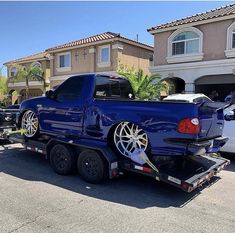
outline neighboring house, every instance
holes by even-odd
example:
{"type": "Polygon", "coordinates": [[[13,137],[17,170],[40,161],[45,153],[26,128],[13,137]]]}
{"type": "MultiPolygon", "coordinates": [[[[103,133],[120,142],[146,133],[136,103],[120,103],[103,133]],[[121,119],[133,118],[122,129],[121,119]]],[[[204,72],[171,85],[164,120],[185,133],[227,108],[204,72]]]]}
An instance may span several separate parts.
{"type": "Polygon", "coordinates": [[[153,54],[153,47],[136,41],[125,38],[118,34],[110,32],[106,32],[101,34],[82,39],[47,49],[46,51],[49,55],[51,71],[50,86],[52,88],[58,85],[72,75],[87,73],[112,73],[116,75],[119,65],[123,65],[137,69],[142,68],[147,75],[149,72],[150,60],[153,54]]]}
{"type": "Polygon", "coordinates": [[[212,91],[217,91],[221,100],[231,91],[235,91],[235,4],[232,4],[203,13],[198,14],[168,23],[155,26],[147,30],[154,36],[154,64],[150,69],[151,73],[159,73],[162,78],[173,85],[173,92],[179,93],[184,92],[188,93],[201,92],[209,96],[212,91]]]}
{"type": "MultiPolygon", "coordinates": [[[[45,51],[40,53],[34,54],[26,57],[7,62],[4,64],[7,68],[8,86],[8,94],[11,99],[12,99],[12,103],[19,103],[23,100],[25,99],[26,93],[26,81],[22,79],[23,80],[16,79],[15,74],[16,76],[17,70],[17,65],[26,66],[24,67],[33,66],[37,66],[41,67],[43,71],[44,79],[45,79],[47,84],[49,84],[50,70],[50,62],[45,51]]],[[[44,83],[36,80],[30,80],[29,83],[29,97],[39,96],[43,94],[45,91],[44,83]]]]}

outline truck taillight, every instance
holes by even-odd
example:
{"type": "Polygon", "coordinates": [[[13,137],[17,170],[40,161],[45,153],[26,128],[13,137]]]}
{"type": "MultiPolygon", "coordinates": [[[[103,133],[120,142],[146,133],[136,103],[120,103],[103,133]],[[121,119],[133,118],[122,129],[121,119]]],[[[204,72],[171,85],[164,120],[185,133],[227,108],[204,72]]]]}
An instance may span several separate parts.
{"type": "Polygon", "coordinates": [[[186,134],[198,134],[200,131],[200,126],[198,118],[188,118],[181,120],[179,123],[178,128],[178,132],[186,134]]]}

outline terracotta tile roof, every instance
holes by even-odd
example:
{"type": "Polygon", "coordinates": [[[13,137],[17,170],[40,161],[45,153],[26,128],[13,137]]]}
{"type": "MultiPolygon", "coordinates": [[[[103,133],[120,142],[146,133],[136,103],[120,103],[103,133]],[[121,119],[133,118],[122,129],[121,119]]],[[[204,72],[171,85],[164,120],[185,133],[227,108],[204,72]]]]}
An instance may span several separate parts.
{"type": "Polygon", "coordinates": [[[21,58],[6,62],[5,64],[4,62],[4,65],[14,63],[20,63],[34,61],[39,61],[43,59],[46,59],[47,57],[47,53],[45,52],[39,52],[41,53],[34,54],[21,58]]]}
{"type": "Polygon", "coordinates": [[[150,49],[153,49],[153,47],[146,44],[141,43],[127,38],[123,37],[118,33],[108,32],[104,32],[106,33],[99,34],[85,38],[78,40],[70,42],[60,45],[48,49],[45,51],[50,51],[67,48],[82,45],[88,45],[92,43],[104,41],[106,40],[120,38],[128,41],[133,43],[137,43],[135,44],[141,46],[146,46],[150,49]]]}
{"type": "Polygon", "coordinates": [[[150,32],[155,30],[162,29],[170,28],[172,27],[190,23],[206,20],[216,18],[232,15],[234,15],[234,19],[235,17],[235,3],[228,5],[218,8],[202,13],[196,14],[192,16],[187,17],[177,20],[167,23],[158,25],[148,29],[146,30],[150,32]]]}

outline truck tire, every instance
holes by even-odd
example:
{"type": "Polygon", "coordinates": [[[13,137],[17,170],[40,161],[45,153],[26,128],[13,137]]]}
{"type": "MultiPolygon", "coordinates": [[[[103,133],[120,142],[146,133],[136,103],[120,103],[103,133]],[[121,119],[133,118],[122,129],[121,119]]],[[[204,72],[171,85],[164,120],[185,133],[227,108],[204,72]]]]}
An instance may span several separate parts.
{"type": "Polygon", "coordinates": [[[34,139],[38,137],[39,135],[39,121],[37,115],[32,110],[28,110],[24,112],[21,118],[21,128],[26,130],[27,131],[23,133],[26,138],[34,139]]]}
{"type": "Polygon", "coordinates": [[[71,173],[75,170],[76,164],[76,158],[75,154],[73,150],[67,146],[62,144],[58,144],[54,146],[53,147],[50,152],[50,162],[51,166],[55,172],[61,175],[67,175],[71,173]]]}
{"type": "Polygon", "coordinates": [[[87,149],[87,150],[82,151],[78,157],[77,166],[78,171],[82,178],[86,181],[90,183],[99,183],[103,181],[107,178],[108,174],[108,171],[106,162],[96,151],[87,149]]]}

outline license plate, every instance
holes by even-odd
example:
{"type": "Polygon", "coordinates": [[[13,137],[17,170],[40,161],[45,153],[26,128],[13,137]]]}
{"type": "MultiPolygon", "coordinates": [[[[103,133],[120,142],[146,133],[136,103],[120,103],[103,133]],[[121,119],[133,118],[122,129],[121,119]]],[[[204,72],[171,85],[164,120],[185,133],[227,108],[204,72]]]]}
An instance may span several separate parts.
{"type": "Polygon", "coordinates": [[[6,128],[8,129],[3,129],[3,132],[6,133],[13,131],[12,130],[12,128],[6,128]]]}

